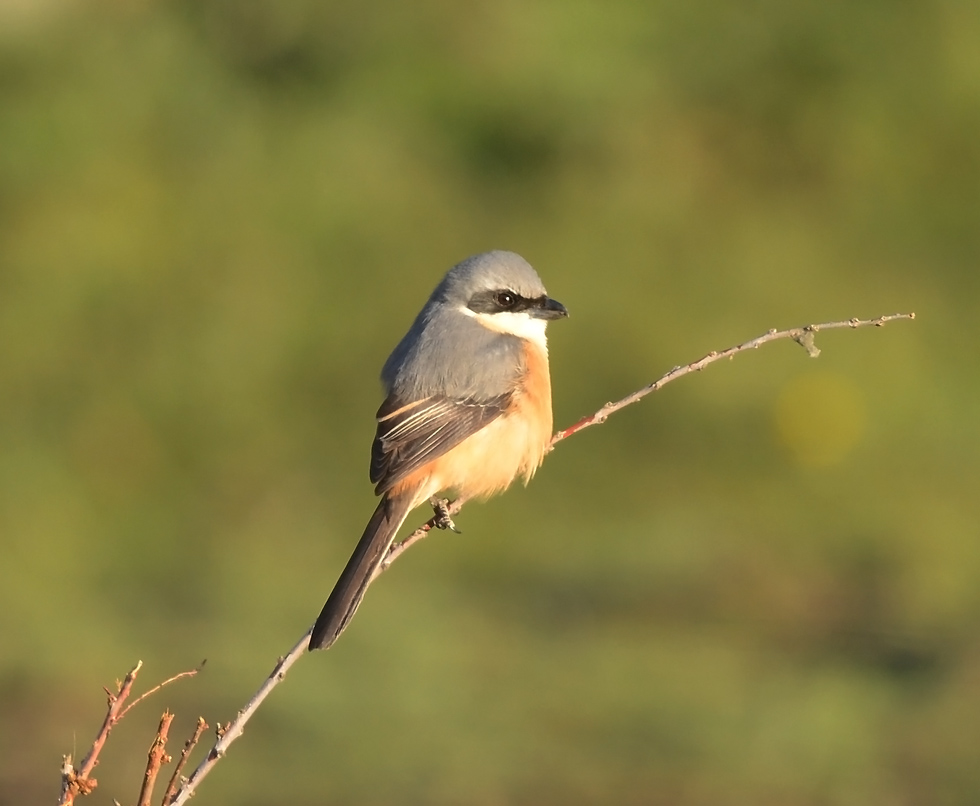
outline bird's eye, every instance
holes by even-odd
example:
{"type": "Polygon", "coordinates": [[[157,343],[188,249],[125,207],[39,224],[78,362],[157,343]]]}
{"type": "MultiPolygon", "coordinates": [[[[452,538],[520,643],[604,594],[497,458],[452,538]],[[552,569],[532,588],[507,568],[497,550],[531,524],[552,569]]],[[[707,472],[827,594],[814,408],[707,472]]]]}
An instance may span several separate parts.
{"type": "Polygon", "coordinates": [[[495,300],[499,307],[506,310],[511,308],[517,303],[517,298],[515,294],[509,291],[500,291],[495,295],[495,300]]]}

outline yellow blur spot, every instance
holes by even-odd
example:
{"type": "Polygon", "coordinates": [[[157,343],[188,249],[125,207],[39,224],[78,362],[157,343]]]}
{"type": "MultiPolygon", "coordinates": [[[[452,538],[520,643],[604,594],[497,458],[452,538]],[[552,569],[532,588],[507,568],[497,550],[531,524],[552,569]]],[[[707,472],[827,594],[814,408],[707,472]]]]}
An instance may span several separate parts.
{"type": "Polygon", "coordinates": [[[864,400],[861,391],[846,377],[834,373],[814,372],[799,377],[789,382],[780,393],[775,404],[774,423],[779,442],[787,448],[800,465],[814,467],[828,466],[840,462],[856,444],[864,432],[866,420],[864,400]]]}

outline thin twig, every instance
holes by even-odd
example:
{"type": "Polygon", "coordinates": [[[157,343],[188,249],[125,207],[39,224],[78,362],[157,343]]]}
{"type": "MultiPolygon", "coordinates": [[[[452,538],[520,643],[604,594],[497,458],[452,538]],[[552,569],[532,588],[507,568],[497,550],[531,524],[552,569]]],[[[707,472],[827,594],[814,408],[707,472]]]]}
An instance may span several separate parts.
{"type": "Polygon", "coordinates": [[[206,659],[197,668],[179,673],[153,687],[141,695],[131,703],[119,714],[118,718],[122,719],[129,711],[143,700],[150,696],[169,684],[181,678],[194,676],[202,669],[206,662],[206,659]]]}
{"type": "Polygon", "coordinates": [[[108,699],[108,710],[100,730],[95,739],[91,748],[77,771],[73,768],[71,755],[65,755],[62,768],[62,788],[58,806],[68,806],[74,803],[75,796],[88,794],[96,788],[98,781],[90,776],[98,762],[98,758],[112,728],[121,717],[121,710],[131,691],[134,682],[142,666],[142,661],[138,661],[121,683],[117,681],[117,689],[114,693],[105,688],[108,699]]]}
{"type": "Polygon", "coordinates": [[[166,752],[166,744],[171,723],[175,715],[166,710],[163,714],[156,734],[147,755],[147,764],[137,806],[151,806],[153,789],[162,764],[170,763],[171,757],[166,752]]]}
{"type": "Polygon", "coordinates": [[[204,730],[208,729],[208,725],[203,716],[199,718],[192,735],[185,744],[167,787],[162,802],[162,806],[170,806],[174,799],[180,778],[189,756],[193,749],[197,744],[204,730]]]}
{"type": "MultiPolygon", "coordinates": [[[[649,385],[614,403],[608,403],[592,415],[555,434],[552,438],[549,449],[564,439],[585,428],[605,421],[609,416],[682,376],[702,369],[712,363],[775,340],[790,338],[801,344],[812,358],[820,354],[814,343],[814,336],[818,331],[839,328],[857,328],[871,325],[880,327],[891,321],[915,319],[915,313],[888,315],[868,320],[855,319],[811,325],[781,331],[771,330],[763,335],[722,351],[710,353],[699,360],[672,370],[649,385]]],[[[245,725],[271,691],[284,677],[289,668],[307,651],[312,626],[286,656],[281,657],[272,672],[244,709],[238,712],[234,720],[218,731],[218,739],[208,755],[178,792],[172,803],[176,806],[186,803],[194,793],[197,786],[226,752],[231,743],[241,735],[245,725]]],[[[370,581],[372,582],[406,550],[430,533],[435,526],[438,517],[434,516],[401,541],[393,545],[370,581]]],[[[457,499],[448,506],[447,512],[450,517],[458,513],[465,503],[463,499],[457,499]]]]}
{"type": "Polygon", "coordinates": [[[668,383],[693,372],[698,372],[708,365],[725,358],[730,358],[739,353],[751,349],[756,349],[764,344],[777,340],[790,338],[798,342],[813,359],[821,353],[814,343],[815,334],[823,330],[846,328],[854,329],[867,326],[883,327],[888,322],[899,320],[911,320],[915,318],[915,313],[887,315],[868,320],[854,319],[811,325],[779,331],[774,329],[761,336],[721,351],[709,353],[699,360],[673,369],[654,382],[614,403],[608,403],[592,415],[584,418],[568,428],[555,434],[551,443],[552,447],[560,441],[587,427],[604,422],[610,415],[640,400],[649,394],[658,390],[668,383]]]}
{"type": "Polygon", "coordinates": [[[245,725],[264,700],[283,679],[291,666],[306,653],[312,631],[312,626],[293,648],[285,656],[281,657],[267,679],[247,704],[229,724],[217,726],[218,739],[206,757],[198,766],[190,777],[180,788],[171,803],[178,806],[187,802],[200,782],[226,753],[228,748],[243,732],[245,725]]]}

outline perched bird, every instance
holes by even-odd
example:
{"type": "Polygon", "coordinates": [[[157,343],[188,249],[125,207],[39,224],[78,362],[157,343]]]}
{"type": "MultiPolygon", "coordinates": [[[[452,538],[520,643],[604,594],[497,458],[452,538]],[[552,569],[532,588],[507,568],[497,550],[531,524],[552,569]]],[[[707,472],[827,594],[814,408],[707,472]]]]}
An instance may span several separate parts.
{"type": "Polygon", "coordinates": [[[370,477],[382,499],[314,625],[309,650],[330,648],[344,630],[361,601],[374,571],[382,562],[407,514],[442,491],[452,490],[465,499],[490,496],[507,488],[519,474],[527,483],[543,460],[552,436],[551,390],[546,333],[547,322],[569,315],[562,304],[549,297],[537,273],[522,257],[510,251],[492,251],[468,258],[451,269],[439,283],[409,329],[385,363],[381,376],[387,396],[377,413],[377,431],[372,450],[370,477]]]}

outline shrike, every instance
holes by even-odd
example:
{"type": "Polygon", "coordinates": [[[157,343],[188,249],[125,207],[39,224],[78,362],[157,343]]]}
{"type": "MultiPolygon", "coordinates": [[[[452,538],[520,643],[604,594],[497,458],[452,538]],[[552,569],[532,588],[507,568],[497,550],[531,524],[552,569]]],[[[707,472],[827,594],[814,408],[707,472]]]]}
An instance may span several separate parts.
{"type": "Polygon", "coordinates": [[[408,513],[443,490],[453,490],[463,498],[488,497],[507,488],[519,474],[528,482],[543,460],[552,435],[551,387],[545,330],[548,321],[568,316],[564,306],[548,296],[539,276],[523,258],[513,252],[493,251],[465,259],[446,274],[386,362],[381,375],[387,396],[377,414],[378,427],[372,450],[370,477],[382,499],[314,625],[309,650],[330,648],[344,630],[363,597],[375,569],[381,564],[408,513]]]}

